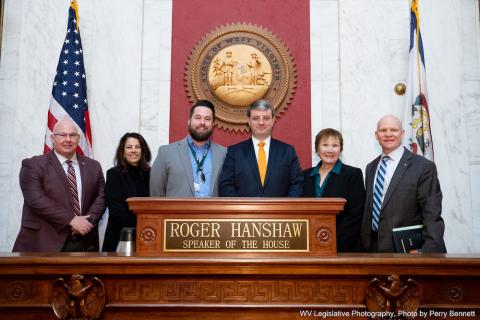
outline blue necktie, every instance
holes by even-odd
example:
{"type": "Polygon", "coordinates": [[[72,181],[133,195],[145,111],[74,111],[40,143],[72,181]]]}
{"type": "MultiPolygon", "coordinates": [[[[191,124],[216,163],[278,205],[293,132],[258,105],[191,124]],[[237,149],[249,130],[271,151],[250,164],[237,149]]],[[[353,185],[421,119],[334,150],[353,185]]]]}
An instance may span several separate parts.
{"type": "Polygon", "coordinates": [[[386,169],[386,161],[391,158],[389,156],[385,156],[381,160],[374,186],[373,202],[372,219],[372,230],[378,231],[379,220],[382,203],[382,200],[384,185],[386,169]]]}

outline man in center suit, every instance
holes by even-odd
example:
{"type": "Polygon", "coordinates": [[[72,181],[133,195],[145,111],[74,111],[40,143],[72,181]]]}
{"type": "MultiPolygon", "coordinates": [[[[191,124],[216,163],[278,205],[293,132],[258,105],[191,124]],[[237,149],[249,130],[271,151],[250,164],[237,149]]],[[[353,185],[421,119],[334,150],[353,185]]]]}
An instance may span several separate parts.
{"type": "Polygon", "coordinates": [[[69,119],[62,119],[54,126],[51,138],[53,149],[50,153],[23,160],[20,175],[20,185],[24,199],[21,227],[13,248],[13,252],[21,252],[98,251],[98,239],[97,224],[105,209],[104,187],[105,183],[102,170],[99,162],[81,155],[76,155],[76,151],[79,141],[78,126],[69,119]]]}
{"type": "Polygon", "coordinates": [[[217,184],[219,173],[225,157],[226,148],[211,141],[215,116],[215,107],[209,100],[199,100],[191,107],[188,123],[189,135],[182,140],[160,147],[150,173],[150,196],[155,197],[214,197],[218,195],[218,189],[217,184]]]}
{"type": "Polygon", "coordinates": [[[248,123],[252,133],[251,138],[229,147],[227,153],[219,180],[219,195],[225,197],[300,197],[302,193],[303,176],[294,147],[271,137],[272,130],[275,122],[275,110],[266,100],[258,100],[252,104],[247,111],[248,123]]]}
{"type": "Polygon", "coordinates": [[[417,252],[446,252],[443,236],[444,232],[444,222],[441,216],[442,204],[442,197],[435,163],[413,153],[401,146],[404,133],[400,119],[392,115],[386,115],[379,120],[375,134],[383,153],[366,166],[366,200],[361,233],[362,243],[367,250],[373,252],[396,252],[392,231],[393,228],[404,227],[423,224],[422,235],[422,246],[417,252]]]}

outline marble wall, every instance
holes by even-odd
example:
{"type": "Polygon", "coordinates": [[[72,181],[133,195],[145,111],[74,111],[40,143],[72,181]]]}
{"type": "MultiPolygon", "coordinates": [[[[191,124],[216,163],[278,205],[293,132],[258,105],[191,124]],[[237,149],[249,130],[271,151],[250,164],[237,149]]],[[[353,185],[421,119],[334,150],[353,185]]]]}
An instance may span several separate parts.
{"type": "MultiPolygon", "coordinates": [[[[310,0],[312,105],[312,138],[323,126],[341,129],[345,139],[344,161],[362,168],[380,152],[373,135],[377,119],[385,113],[403,114],[405,96],[397,96],[392,89],[396,82],[405,82],[407,75],[409,19],[408,0],[310,0]]],[[[84,51],[94,144],[94,156],[106,171],[111,165],[117,141],[125,131],[139,131],[144,135],[155,154],[159,145],[168,143],[170,86],[171,13],[173,0],[78,0],[80,8],[80,25],[84,51]]],[[[424,40],[435,154],[444,197],[445,240],[449,252],[480,252],[480,198],[474,195],[480,194],[480,143],[475,138],[480,126],[480,49],[478,0],[421,0],[422,31],[424,40]]],[[[0,251],[10,251],[18,231],[23,199],[17,182],[21,159],[41,153],[52,83],[66,27],[68,0],[6,0],[0,68],[0,201],[0,251]]],[[[318,161],[312,153],[313,162],[318,161]]]]}
{"type": "MultiPolygon", "coordinates": [[[[405,104],[405,97],[396,95],[393,90],[395,83],[406,82],[408,70],[409,16],[409,2],[404,0],[377,1],[373,0],[311,0],[312,68],[312,138],[319,128],[328,127],[338,128],[343,132],[345,140],[344,161],[362,168],[381,151],[374,138],[375,123],[383,114],[392,113],[402,117],[405,104]]],[[[480,129],[479,68],[479,30],[478,1],[458,0],[420,0],[422,32],[424,42],[430,110],[435,153],[444,199],[443,217],[446,223],[445,239],[448,252],[480,252],[480,201],[474,195],[480,192],[479,143],[475,133],[480,129]]]]}

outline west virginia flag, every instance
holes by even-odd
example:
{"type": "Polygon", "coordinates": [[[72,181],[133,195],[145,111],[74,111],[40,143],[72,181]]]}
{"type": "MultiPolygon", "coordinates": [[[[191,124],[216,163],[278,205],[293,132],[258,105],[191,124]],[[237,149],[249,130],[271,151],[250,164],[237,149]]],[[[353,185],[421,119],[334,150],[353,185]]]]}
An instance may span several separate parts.
{"type": "Polygon", "coordinates": [[[403,145],[414,153],[421,155],[430,160],[434,161],[434,154],[427,95],[424,51],[420,29],[420,23],[418,5],[418,0],[411,0],[410,29],[409,68],[406,93],[406,101],[407,105],[405,110],[404,121],[405,133],[403,145]]]}

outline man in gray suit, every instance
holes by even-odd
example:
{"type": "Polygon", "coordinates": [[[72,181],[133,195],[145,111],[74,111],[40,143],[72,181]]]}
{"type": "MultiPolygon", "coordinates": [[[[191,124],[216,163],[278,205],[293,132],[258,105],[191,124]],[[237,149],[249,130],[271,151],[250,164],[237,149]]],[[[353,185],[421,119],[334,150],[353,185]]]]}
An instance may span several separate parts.
{"type": "Polygon", "coordinates": [[[442,197],[435,163],[413,153],[401,146],[404,133],[400,119],[392,115],[386,115],[379,120],[375,134],[382,149],[382,154],[366,166],[366,201],[361,234],[362,242],[367,251],[374,252],[396,252],[392,231],[393,228],[403,227],[423,224],[422,235],[422,245],[418,252],[446,252],[443,236],[444,232],[444,222],[441,216],[442,204],[442,197]]]}
{"type": "Polygon", "coordinates": [[[150,179],[150,196],[157,197],[213,197],[218,196],[217,180],[226,154],[226,148],[211,141],[215,116],[215,109],[212,103],[206,100],[198,100],[191,108],[188,123],[189,135],[182,140],[160,147],[158,153],[151,170],[150,179]]]}

